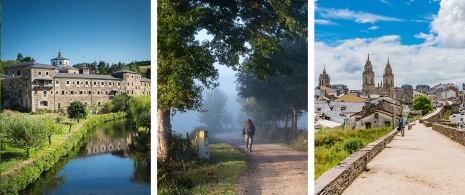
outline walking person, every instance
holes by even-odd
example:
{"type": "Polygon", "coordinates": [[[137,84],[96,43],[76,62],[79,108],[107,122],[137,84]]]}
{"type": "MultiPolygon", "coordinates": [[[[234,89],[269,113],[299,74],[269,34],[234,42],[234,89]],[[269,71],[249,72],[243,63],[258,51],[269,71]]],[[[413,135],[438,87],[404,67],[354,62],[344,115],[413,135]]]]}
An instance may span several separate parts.
{"type": "Polygon", "coordinates": [[[244,122],[243,135],[245,135],[246,152],[247,151],[253,152],[252,151],[253,137],[255,133],[255,127],[251,119],[248,119],[248,120],[244,122]]]}

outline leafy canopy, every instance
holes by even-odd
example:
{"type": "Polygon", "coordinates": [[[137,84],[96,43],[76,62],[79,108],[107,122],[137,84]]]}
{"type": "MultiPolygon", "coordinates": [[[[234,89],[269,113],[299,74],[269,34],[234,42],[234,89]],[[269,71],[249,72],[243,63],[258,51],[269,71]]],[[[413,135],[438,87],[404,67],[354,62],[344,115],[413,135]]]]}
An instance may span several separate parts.
{"type": "Polygon", "coordinates": [[[77,119],[79,122],[79,119],[85,118],[87,116],[86,105],[83,103],[79,101],[74,101],[72,102],[71,102],[67,109],[68,117],[71,118],[77,119]]]}
{"type": "Polygon", "coordinates": [[[429,111],[433,110],[433,108],[431,102],[426,96],[422,95],[419,96],[414,99],[414,101],[412,107],[417,110],[421,110],[423,114],[427,113],[429,111]]]}
{"type": "Polygon", "coordinates": [[[227,1],[206,0],[202,1],[186,0],[159,0],[158,4],[157,33],[158,39],[157,50],[157,95],[158,107],[165,111],[174,110],[172,111],[200,110],[202,105],[202,94],[204,87],[208,89],[218,86],[218,70],[214,68],[213,63],[216,62],[231,67],[236,70],[240,69],[257,74],[261,80],[284,69],[278,65],[273,63],[271,57],[279,51],[279,42],[281,38],[288,36],[294,36],[298,34],[306,34],[307,24],[307,1],[299,0],[282,1],[278,0],[241,1],[237,0],[227,1]],[[200,42],[194,37],[202,30],[206,30],[208,34],[212,35],[213,39],[200,42]],[[252,57],[256,60],[242,67],[239,60],[241,56],[247,58],[252,57]]]}

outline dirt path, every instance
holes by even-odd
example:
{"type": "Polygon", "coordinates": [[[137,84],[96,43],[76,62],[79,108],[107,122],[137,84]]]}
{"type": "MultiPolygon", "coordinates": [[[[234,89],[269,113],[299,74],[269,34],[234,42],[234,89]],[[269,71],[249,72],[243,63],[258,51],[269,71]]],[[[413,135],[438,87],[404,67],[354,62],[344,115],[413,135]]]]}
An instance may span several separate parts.
{"type": "Polygon", "coordinates": [[[404,138],[399,133],[390,144],[367,165],[368,171],[364,172],[345,190],[343,194],[375,194],[379,195],[384,194],[464,194],[465,184],[465,175],[463,171],[465,168],[465,146],[453,141],[449,138],[421,124],[415,124],[411,130],[406,130],[404,138]]]}
{"type": "Polygon", "coordinates": [[[214,138],[223,140],[235,146],[245,154],[247,159],[248,169],[246,173],[239,178],[236,190],[237,194],[241,195],[256,194],[288,194],[293,195],[308,194],[308,155],[307,153],[288,148],[275,144],[271,144],[261,143],[260,140],[254,140],[254,144],[252,148],[252,152],[245,152],[245,147],[243,142],[243,138],[240,132],[229,133],[218,134],[212,137],[214,138]]]}

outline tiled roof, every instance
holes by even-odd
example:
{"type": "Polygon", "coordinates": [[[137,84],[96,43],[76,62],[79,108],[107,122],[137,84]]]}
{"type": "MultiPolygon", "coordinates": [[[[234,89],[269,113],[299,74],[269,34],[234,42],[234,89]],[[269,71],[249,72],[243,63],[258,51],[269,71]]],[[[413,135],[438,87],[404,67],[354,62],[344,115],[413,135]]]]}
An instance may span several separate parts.
{"type": "Polygon", "coordinates": [[[120,70],[118,71],[113,73],[113,74],[118,73],[127,73],[138,74],[138,73],[133,71],[127,70],[120,70]]]}
{"type": "Polygon", "coordinates": [[[86,74],[79,74],[61,73],[56,73],[55,76],[57,78],[79,78],[96,79],[100,79],[117,80],[121,80],[123,79],[113,77],[109,75],[104,75],[86,74]]]}
{"type": "Polygon", "coordinates": [[[80,70],[78,68],[72,67],[68,67],[64,66],[60,69],[63,70],[69,70],[67,69],[76,70],[80,70]]]}
{"type": "Polygon", "coordinates": [[[50,65],[44,64],[35,64],[29,67],[34,68],[39,68],[54,69],[59,69],[58,67],[50,65]]]}
{"type": "Polygon", "coordinates": [[[364,103],[365,101],[365,99],[358,97],[352,94],[347,94],[333,101],[338,102],[349,102],[360,103],[364,103]]]}

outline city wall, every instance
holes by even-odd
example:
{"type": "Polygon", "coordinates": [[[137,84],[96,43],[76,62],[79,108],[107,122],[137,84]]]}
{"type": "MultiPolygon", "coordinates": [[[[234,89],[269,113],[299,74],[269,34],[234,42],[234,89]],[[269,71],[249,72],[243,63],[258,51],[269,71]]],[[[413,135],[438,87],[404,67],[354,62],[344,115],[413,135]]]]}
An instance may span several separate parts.
{"type": "Polygon", "coordinates": [[[357,178],[359,174],[365,171],[367,164],[378,154],[385,148],[387,144],[391,142],[398,133],[397,129],[394,129],[386,135],[371,143],[357,152],[353,154],[348,157],[337,166],[327,171],[320,176],[315,182],[315,194],[340,194],[357,178]]]}

